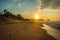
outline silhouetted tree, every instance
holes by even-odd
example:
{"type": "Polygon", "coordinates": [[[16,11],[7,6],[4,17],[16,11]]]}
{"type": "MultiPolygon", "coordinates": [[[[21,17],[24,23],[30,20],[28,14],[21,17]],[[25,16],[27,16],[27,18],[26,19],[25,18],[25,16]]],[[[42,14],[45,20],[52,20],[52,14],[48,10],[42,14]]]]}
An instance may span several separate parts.
{"type": "Polygon", "coordinates": [[[11,14],[13,13],[10,13],[6,8],[3,12],[5,13],[3,14],[2,15],[0,11],[1,16],[0,14],[0,19],[10,18],[11,19],[24,19],[21,15],[21,14],[16,15],[18,16],[11,14]]]}
{"type": "Polygon", "coordinates": [[[1,15],[1,11],[0,13],[1,15]]]}
{"type": "Polygon", "coordinates": [[[0,15],[2,15],[2,12],[0,10],[0,15]]]}
{"type": "Polygon", "coordinates": [[[44,19],[40,19],[40,21],[44,21],[44,19]]]}
{"type": "Polygon", "coordinates": [[[19,19],[25,19],[20,15],[22,14],[18,14],[16,17],[19,19]]]}
{"type": "Polygon", "coordinates": [[[1,16],[1,11],[0,14],[1,16]]]}
{"type": "Polygon", "coordinates": [[[50,21],[50,19],[47,19],[47,21],[50,21]]]}
{"type": "Polygon", "coordinates": [[[9,17],[7,16],[13,15],[5,9],[4,12],[4,16],[9,17]]]}
{"type": "Polygon", "coordinates": [[[4,20],[4,17],[1,11],[0,14],[0,19],[3,20],[4,20]]]}
{"type": "Polygon", "coordinates": [[[7,17],[15,17],[15,15],[14,15],[7,10],[5,8],[4,12],[4,16],[7,17]]]}
{"type": "Polygon", "coordinates": [[[18,14],[17,17],[21,17],[21,14],[18,14]]]}

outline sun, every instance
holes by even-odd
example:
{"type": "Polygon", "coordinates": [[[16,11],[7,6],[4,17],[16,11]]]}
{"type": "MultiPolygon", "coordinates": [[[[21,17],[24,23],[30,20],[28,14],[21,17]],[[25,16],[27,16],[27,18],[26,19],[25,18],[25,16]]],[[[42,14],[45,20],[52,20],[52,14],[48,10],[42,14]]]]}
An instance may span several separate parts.
{"type": "Polygon", "coordinates": [[[36,14],[35,17],[35,19],[39,19],[40,18],[39,15],[36,14]]]}

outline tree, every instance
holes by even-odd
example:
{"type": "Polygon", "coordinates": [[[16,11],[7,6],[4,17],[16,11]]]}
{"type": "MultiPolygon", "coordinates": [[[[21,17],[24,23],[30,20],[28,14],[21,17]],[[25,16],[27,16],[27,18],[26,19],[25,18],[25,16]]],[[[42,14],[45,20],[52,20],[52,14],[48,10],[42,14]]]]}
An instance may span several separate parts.
{"type": "Polygon", "coordinates": [[[1,11],[0,14],[1,16],[1,11]]]}
{"type": "Polygon", "coordinates": [[[14,15],[7,10],[5,8],[4,12],[4,16],[7,17],[13,17],[14,15]]]}
{"type": "Polygon", "coordinates": [[[25,19],[20,15],[22,14],[18,14],[16,17],[19,19],[25,19]]]}
{"type": "Polygon", "coordinates": [[[0,12],[0,16],[2,14],[1,10],[0,12]]]}
{"type": "Polygon", "coordinates": [[[40,19],[40,21],[44,21],[44,19],[40,19]]]}
{"type": "Polygon", "coordinates": [[[47,21],[50,21],[50,19],[47,19],[47,21]]]}

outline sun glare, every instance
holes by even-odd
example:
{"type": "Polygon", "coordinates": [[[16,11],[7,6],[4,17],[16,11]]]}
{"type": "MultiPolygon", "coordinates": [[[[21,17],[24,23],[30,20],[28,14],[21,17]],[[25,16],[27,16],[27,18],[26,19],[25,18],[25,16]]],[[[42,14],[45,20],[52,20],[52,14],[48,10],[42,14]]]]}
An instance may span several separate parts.
{"type": "Polygon", "coordinates": [[[35,19],[39,19],[39,15],[35,15],[35,19]]]}

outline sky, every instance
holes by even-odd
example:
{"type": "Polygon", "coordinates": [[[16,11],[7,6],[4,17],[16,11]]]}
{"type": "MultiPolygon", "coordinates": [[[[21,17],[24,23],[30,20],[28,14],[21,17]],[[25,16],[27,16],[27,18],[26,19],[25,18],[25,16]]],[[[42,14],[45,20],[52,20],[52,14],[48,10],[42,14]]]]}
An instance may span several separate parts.
{"type": "Polygon", "coordinates": [[[40,15],[40,18],[48,19],[55,20],[60,20],[60,0],[0,0],[0,10],[2,10],[6,9],[14,14],[21,14],[24,18],[28,18],[29,19],[33,18],[34,14],[36,14],[40,15]]]}

